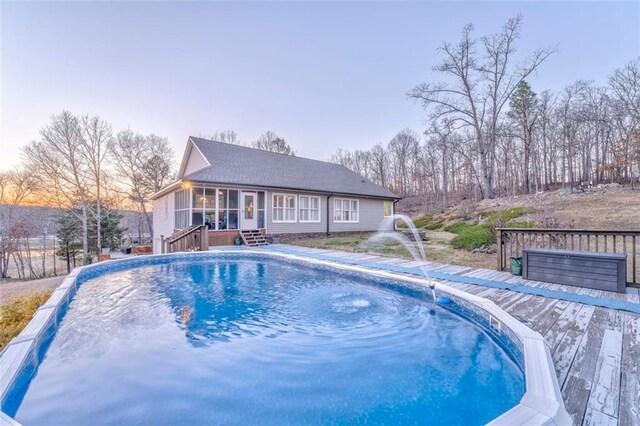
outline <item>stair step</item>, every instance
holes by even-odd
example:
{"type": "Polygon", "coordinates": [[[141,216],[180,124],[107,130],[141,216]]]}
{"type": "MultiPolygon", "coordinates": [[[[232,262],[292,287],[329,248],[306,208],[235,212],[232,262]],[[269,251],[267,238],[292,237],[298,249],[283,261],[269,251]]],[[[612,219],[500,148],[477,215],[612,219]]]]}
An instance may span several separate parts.
{"type": "Polygon", "coordinates": [[[248,246],[251,247],[267,245],[268,244],[267,239],[265,235],[263,235],[261,231],[257,229],[251,230],[241,230],[240,233],[244,243],[248,246]]]}

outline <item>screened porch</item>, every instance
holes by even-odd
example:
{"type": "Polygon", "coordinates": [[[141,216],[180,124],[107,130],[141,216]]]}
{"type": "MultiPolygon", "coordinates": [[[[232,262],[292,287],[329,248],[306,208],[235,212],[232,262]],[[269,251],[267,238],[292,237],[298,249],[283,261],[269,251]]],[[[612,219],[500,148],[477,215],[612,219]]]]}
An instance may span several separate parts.
{"type": "Polygon", "coordinates": [[[206,225],[210,231],[222,231],[246,229],[264,229],[266,218],[265,191],[211,187],[185,184],[182,189],[175,192],[175,200],[174,227],[179,230],[198,225],[206,225]]]}

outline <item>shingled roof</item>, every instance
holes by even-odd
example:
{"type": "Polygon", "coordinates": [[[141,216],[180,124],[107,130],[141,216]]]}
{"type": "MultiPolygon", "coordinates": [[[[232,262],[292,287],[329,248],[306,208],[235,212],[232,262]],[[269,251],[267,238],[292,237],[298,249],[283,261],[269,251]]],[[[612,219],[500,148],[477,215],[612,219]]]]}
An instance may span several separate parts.
{"type": "Polygon", "coordinates": [[[392,199],[400,199],[397,195],[341,165],[305,158],[269,152],[263,150],[198,138],[190,136],[190,140],[204,156],[210,165],[181,177],[184,181],[205,182],[221,184],[265,187],[283,189],[301,190],[337,194],[343,194],[392,199]]]}

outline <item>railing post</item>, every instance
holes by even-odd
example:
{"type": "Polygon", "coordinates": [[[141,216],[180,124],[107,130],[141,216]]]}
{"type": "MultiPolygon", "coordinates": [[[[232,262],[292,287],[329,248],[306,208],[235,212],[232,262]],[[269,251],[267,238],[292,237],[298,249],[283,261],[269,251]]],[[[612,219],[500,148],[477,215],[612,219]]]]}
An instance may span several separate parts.
{"type": "Polygon", "coordinates": [[[638,284],[638,281],[636,279],[636,267],[637,269],[636,260],[636,237],[635,234],[632,238],[632,245],[633,243],[632,252],[632,266],[633,270],[632,273],[633,277],[633,281],[631,281],[635,284],[638,284]]]}
{"type": "Polygon", "coordinates": [[[503,268],[503,260],[502,262],[503,256],[502,235],[502,231],[501,229],[497,229],[497,238],[496,236],[497,252],[498,256],[497,263],[497,270],[502,272],[503,268]]]}
{"type": "Polygon", "coordinates": [[[202,224],[201,229],[201,251],[207,251],[208,249],[208,226],[202,224]]]}

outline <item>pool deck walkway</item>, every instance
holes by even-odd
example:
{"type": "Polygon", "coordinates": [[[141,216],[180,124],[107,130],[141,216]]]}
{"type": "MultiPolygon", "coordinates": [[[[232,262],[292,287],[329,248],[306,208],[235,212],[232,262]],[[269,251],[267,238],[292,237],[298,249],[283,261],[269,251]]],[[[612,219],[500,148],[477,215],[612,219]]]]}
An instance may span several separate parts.
{"type": "Polygon", "coordinates": [[[525,280],[505,272],[379,256],[278,244],[265,249],[342,263],[357,264],[367,268],[393,270],[399,273],[410,273],[410,270],[424,269],[434,277],[450,286],[491,300],[517,319],[544,336],[552,355],[566,408],[576,425],[607,425],[640,426],[640,316],[634,306],[640,307],[640,295],[637,288],[628,288],[626,294],[622,294],[525,280]]]}

